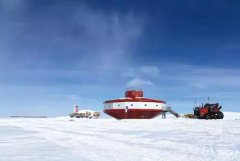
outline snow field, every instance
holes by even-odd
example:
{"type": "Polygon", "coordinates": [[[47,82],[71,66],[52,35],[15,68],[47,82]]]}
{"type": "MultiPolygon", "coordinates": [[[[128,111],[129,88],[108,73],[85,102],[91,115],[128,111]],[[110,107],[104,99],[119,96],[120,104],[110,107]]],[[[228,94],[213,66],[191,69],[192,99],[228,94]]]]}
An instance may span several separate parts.
{"type": "Polygon", "coordinates": [[[239,113],[227,113],[226,119],[222,120],[199,120],[179,118],[181,119],[171,118],[164,120],[158,118],[150,120],[126,120],[104,119],[74,119],[72,122],[68,117],[40,119],[0,119],[0,161],[96,161],[169,161],[167,160],[176,161],[240,161],[240,120],[239,113]]]}

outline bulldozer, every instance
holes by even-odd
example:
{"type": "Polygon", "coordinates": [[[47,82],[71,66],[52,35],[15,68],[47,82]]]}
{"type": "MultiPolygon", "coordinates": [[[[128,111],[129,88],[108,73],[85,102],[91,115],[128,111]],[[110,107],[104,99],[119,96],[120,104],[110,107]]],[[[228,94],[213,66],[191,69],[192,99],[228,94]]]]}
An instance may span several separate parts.
{"type": "Polygon", "coordinates": [[[193,108],[194,112],[194,117],[200,119],[222,119],[224,118],[224,114],[221,111],[222,106],[219,106],[219,103],[212,104],[208,103],[207,103],[204,105],[193,108]]]}

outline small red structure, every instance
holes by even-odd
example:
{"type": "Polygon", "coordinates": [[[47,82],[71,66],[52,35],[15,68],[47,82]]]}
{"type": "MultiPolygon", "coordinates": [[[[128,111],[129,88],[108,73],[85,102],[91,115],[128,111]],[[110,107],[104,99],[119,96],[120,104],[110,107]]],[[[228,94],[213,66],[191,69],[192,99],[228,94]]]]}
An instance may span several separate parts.
{"type": "Polygon", "coordinates": [[[105,113],[117,119],[149,119],[155,117],[161,113],[163,109],[166,105],[166,101],[158,100],[154,99],[144,98],[143,91],[141,90],[127,90],[125,93],[125,98],[110,100],[104,102],[104,113],[105,113]]]}
{"type": "Polygon", "coordinates": [[[77,113],[78,111],[78,105],[74,105],[74,113],[77,113]]]}

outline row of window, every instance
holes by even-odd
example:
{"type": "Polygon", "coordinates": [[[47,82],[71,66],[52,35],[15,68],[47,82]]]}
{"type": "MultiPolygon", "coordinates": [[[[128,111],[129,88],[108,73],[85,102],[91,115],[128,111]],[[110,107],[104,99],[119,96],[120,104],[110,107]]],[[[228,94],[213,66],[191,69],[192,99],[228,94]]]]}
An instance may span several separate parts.
{"type": "MultiPolygon", "coordinates": [[[[120,104],[118,104],[118,107],[120,107],[120,104]]],[[[144,104],[144,106],[147,106],[147,104],[144,104]]],[[[156,104],[156,107],[158,107],[158,104],[156,104]]],[[[133,104],[130,105],[133,106],[133,104]]],[[[111,107],[111,105],[108,106],[111,107]]],[[[128,107],[127,105],[126,107],[128,107]]]]}

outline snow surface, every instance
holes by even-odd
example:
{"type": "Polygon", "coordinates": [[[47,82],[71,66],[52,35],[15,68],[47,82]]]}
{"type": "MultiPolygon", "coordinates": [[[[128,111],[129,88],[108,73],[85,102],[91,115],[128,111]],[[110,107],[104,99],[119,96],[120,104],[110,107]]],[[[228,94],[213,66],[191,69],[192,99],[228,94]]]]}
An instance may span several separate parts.
{"type": "Polygon", "coordinates": [[[0,119],[0,161],[149,161],[228,161],[240,161],[240,113],[233,113],[225,112],[226,119],[222,120],[199,120],[182,118],[178,119],[170,117],[164,120],[159,118],[148,120],[126,120],[104,119],[71,119],[66,117],[39,119],[35,118],[14,118],[0,119]]]}

